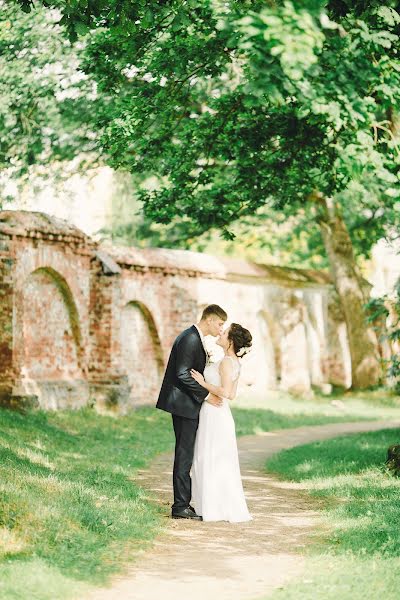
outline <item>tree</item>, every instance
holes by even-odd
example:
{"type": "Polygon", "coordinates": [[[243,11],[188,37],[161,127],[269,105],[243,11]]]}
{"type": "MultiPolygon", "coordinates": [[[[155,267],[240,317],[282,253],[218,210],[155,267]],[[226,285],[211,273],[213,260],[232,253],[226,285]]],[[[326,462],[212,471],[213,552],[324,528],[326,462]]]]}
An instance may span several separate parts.
{"type": "Polygon", "coordinates": [[[81,9],[87,3],[77,2],[74,7],[57,1],[72,34],[92,27],[84,69],[97,79],[100,92],[112,95],[110,103],[97,122],[102,134],[102,147],[110,165],[133,172],[158,173],[161,186],[153,191],[143,190],[141,196],[147,216],[161,223],[178,222],[189,238],[216,226],[229,237],[231,223],[266,208],[291,216],[301,213],[317,221],[346,319],[352,359],[353,387],[364,387],[377,383],[381,377],[375,331],[366,324],[363,308],[365,296],[353,249],[353,242],[367,252],[373,241],[399,222],[398,184],[399,152],[394,133],[394,117],[400,101],[400,69],[397,52],[400,17],[390,3],[340,0],[272,3],[243,1],[121,2],[119,14],[115,2],[98,2],[93,10],[81,9]]]}
{"type": "Polygon", "coordinates": [[[0,91],[0,169],[3,185],[11,176],[21,182],[26,179],[33,165],[48,166],[58,161],[68,161],[80,154],[86,155],[86,160],[93,159],[95,147],[94,134],[88,117],[95,95],[94,83],[79,67],[79,48],[72,46],[59,22],[61,14],[54,10],[49,11],[39,7],[27,15],[20,11],[16,2],[0,1],[0,68],[1,72],[0,91]]]}
{"type": "Polygon", "coordinates": [[[388,376],[396,392],[400,394],[400,280],[399,280],[392,295],[387,294],[378,298],[373,298],[368,302],[368,306],[370,313],[368,318],[375,328],[384,346],[386,351],[383,359],[388,368],[388,376]]]}

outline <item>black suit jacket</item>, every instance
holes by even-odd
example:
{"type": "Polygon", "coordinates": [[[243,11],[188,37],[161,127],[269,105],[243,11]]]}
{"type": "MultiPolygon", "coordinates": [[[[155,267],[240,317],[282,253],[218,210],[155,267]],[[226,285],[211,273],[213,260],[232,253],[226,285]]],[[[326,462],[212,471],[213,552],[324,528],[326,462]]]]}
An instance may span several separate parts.
{"type": "Polygon", "coordinates": [[[208,391],[195,381],[189,371],[193,369],[203,373],[206,363],[206,354],[197,328],[193,325],[178,336],[173,345],[162,384],[156,407],[176,415],[197,420],[202,403],[208,394],[208,391]]]}

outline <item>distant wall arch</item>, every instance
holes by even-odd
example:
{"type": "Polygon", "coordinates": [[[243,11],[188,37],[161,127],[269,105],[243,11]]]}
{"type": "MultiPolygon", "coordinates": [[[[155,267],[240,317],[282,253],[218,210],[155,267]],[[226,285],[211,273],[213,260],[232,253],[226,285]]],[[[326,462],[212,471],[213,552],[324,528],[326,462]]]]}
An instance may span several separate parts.
{"type": "Polygon", "coordinates": [[[300,294],[295,292],[289,292],[283,299],[281,306],[281,314],[280,323],[284,334],[281,343],[281,357],[282,365],[281,388],[296,393],[304,393],[310,391],[311,383],[309,369],[309,356],[307,342],[305,321],[306,317],[306,307],[300,294]]]}
{"type": "Polygon", "coordinates": [[[164,361],[161,343],[153,316],[148,308],[142,303],[138,301],[129,301],[122,310],[120,334],[122,365],[127,376],[130,389],[130,401],[131,405],[146,404],[154,404],[157,398],[158,393],[164,368],[164,361]]]}
{"type": "Polygon", "coordinates": [[[21,370],[28,377],[38,381],[45,380],[63,380],[80,379],[85,369],[81,329],[78,311],[70,287],[61,274],[49,267],[41,267],[30,273],[25,281],[21,291],[22,299],[22,321],[21,325],[22,337],[20,341],[21,370]]]}
{"type": "Polygon", "coordinates": [[[281,353],[281,339],[283,335],[276,321],[270,313],[264,309],[258,312],[258,318],[259,328],[261,339],[261,345],[264,354],[265,376],[267,388],[274,389],[278,386],[281,377],[282,366],[281,353]]]}

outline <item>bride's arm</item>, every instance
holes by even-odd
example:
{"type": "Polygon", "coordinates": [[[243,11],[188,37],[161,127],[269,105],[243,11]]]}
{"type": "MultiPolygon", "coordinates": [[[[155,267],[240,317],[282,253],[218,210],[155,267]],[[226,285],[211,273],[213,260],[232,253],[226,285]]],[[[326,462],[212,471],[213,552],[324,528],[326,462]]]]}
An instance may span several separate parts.
{"type": "Polygon", "coordinates": [[[217,396],[232,400],[234,398],[235,384],[232,380],[232,365],[230,360],[223,359],[220,365],[219,370],[221,377],[221,386],[216,386],[205,381],[203,375],[194,370],[191,370],[191,375],[197,382],[211,393],[217,396]]]}

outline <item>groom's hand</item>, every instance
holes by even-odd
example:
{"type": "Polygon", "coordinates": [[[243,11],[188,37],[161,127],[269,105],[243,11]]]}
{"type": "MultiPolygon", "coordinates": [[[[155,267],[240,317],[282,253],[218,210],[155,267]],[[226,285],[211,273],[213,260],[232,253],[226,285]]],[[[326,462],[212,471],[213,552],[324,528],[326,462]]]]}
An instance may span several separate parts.
{"type": "Polygon", "coordinates": [[[220,407],[223,405],[223,399],[218,396],[215,395],[210,393],[208,397],[207,396],[206,401],[213,405],[213,406],[220,407]]]}

